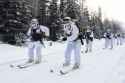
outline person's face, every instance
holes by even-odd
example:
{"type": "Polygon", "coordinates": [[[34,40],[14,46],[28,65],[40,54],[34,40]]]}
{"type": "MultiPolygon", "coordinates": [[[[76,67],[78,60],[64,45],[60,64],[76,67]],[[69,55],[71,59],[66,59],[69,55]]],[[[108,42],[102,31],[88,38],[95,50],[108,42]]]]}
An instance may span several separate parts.
{"type": "Polygon", "coordinates": [[[36,27],[38,24],[38,22],[36,21],[32,21],[31,25],[32,27],[36,27]]]}

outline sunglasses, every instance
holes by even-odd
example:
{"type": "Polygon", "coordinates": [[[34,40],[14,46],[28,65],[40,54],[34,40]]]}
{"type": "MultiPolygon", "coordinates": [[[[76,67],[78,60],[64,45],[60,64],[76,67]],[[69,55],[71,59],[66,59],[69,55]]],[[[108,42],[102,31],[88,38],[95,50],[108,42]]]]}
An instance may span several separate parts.
{"type": "Polygon", "coordinates": [[[64,21],[71,21],[68,19],[64,19],[64,21]]]}

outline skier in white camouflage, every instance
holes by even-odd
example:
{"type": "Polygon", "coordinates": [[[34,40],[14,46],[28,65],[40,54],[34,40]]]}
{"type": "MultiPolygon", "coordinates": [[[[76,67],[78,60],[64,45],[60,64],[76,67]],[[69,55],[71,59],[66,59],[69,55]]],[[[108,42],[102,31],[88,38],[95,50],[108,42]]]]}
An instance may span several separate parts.
{"type": "Polygon", "coordinates": [[[49,35],[49,29],[47,27],[40,25],[39,26],[38,20],[34,18],[34,19],[31,20],[31,22],[30,27],[27,34],[29,38],[28,37],[29,42],[28,43],[28,57],[29,55],[28,63],[32,63],[33,62],[37,64],[41,62],[41,48],[44,44],[42,39],[45,37],[48,37],[49,35]]]}
{"type": "Polygon", "coordinates": [[[122,45],[122,34],[120,32],[116,34],[117,44],[118,45],[122,45]]]}
{"type": "Polygon", "coordinates": [[[69,17],[65,17],[64,20],[64,30],[65,38],[64,36],[63,41],[67,41],[65,40],[69,41],[67,43],[67,47],[65,53],[65,64],[64,62],[63,66],[69,66],[71,63],[71,54],[73,50],[74,52],[74,60],[75,60],[74,64],[73,69],[76,69],[80,67],[80,57],[81,45],[80,41],[78,37],[79,33],[79,30],[75,23],[73,21],[72,22],[70,17],[69,17]]]}
{"type": "Polygon", "coordinates": [[[85,53],[90,52],[92,52],[92,46],[93,40],[94,36],[93,38],[93,34],[92,30],[88,29],[91,27],[88,27],[86,32],[85,33],[86,45],[86,49],[85,53]]]}
{"type": "Polygon", "coordinates": [[[106,29],[108,30],[104,33],[105,41],[105,48],[108,48],[113,49],[113,35],[110,29],[106,29]]]}

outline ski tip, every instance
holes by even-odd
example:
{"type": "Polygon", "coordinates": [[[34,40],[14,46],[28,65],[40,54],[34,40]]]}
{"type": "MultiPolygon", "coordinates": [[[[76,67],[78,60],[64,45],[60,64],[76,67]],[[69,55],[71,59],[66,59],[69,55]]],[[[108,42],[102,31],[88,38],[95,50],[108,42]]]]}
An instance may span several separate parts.
{"type": "Polygon", "coordinates": [[[61,75],[65,75],[66,73],[61,70],[60,69],[60,73],[61,75]]]}

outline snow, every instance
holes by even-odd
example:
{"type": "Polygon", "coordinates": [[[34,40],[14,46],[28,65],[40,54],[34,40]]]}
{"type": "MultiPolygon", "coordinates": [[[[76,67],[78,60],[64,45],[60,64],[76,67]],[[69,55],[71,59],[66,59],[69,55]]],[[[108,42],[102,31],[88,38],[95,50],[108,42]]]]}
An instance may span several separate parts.
{"type": "Polygon", "coordinates": [[[46,47],[42,49],[42,53],[43,55],[41,64],[36,65],[23,69],[10,68],[9,65],[12,64],[17,64],[25,62],[27,59],[27,48],[25,47],[18,47],[5,44],[0,44],[0,83],[125,83],[125,59],[125,55],[124,57],[125,51],[124,52],[125,45],[119,46],[115,46],[115,48],[111,50],[112,49],[103,49],[104,45],[104,40],[95,40],[93,44],[93,49],[92,53],[85,53],[85,46],[86,45],[82,46],[81,61],[81,65],[80,70],[75,71],[71,72],[70,73],[63,76],[59,75],[55,70],[54,73],[50,73],[50,69],[58,70],[63,63],[64,61],[64,54],[66,43],[53,42],[53,44],[54,45],[50,46],[49,45],[50,42],[45,42],[46,47]]]}

